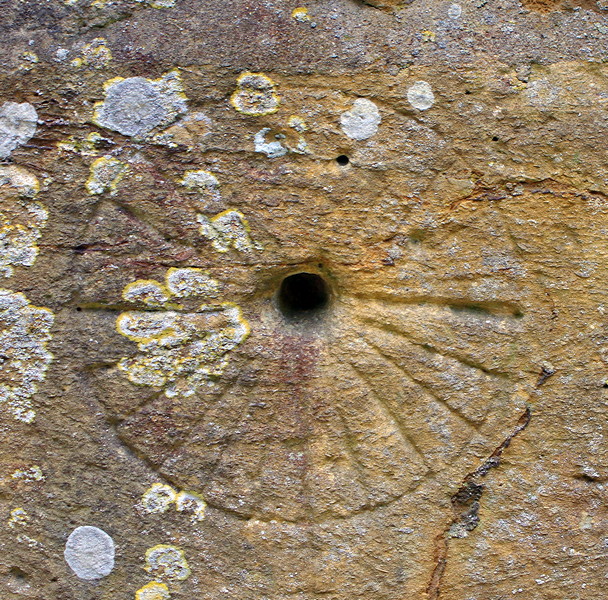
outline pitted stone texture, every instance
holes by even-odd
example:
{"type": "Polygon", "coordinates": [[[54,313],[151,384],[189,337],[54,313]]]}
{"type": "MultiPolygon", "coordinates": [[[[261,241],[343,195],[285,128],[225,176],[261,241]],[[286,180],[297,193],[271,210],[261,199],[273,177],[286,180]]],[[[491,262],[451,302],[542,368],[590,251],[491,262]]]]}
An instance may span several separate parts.
{"type": "MultiPolygon", "coordinates": [[[[45,350],[55,356],[29,400],[37,418],[28,423],[0,410],[0,473],[5,527],[0,528],[2,597],[95,600],[181,598],[268,600],[404,600],[495,600],[505,598],[605,600],[606,448],[608,178],[605,163],[608,36],[601,13],[586,9],[540,14],[509,0],[462,3],[418,1],[381,11],[358,0],[320,0],[305,5],[309,19],[294,19],[297,4],[276,0],[180,0],[165,10],[131,0],[61,1],[6,0],[0,20],[0,101],[30,102],[40,114],[35,137],[13,151],[1,168],[29,172],[40,184],[39,198],[32,199],[32,186],[1,186],[8,222],[20,204],[40,200],[49,212],[33,265],[17,265],[2,287],[55,315],[45,350]],[[91,122],[115,76],[154,82],[166,71],[179,73],[190,114],[135,136],[91,122]],[[98,580],[79,579],[62,559],[66,537],[79,524],[107,524],[121,552],[117,568],[98,580]],[[323,279],[329,292],[323,309],[290,317],[279,300],[282,281],[303,272],[323,279]],[[382,120],[369,138],[346,136],[340,120],[358,98],[374,102],[382,120]],[[101,34],[114,54],[111,61],[71,66],[101,34]],[[216,358],[227,347],[229,360],[185,389],[177,379],[202,372],[212,343],[216,358]],[[236,303],[252,332],[234,345],[235,321],[220,309],[227,301],[236,303]],[[427,109],[408,100],[408,90],[423,80],[430,86],[435,102],[427,109]],[[278,142],[289,151],[272,159],[255,148],[255,134],[269,127],[264,143],[278,142]],[[150,328],[124,336],[116,329],[117,318],[128,311],[150,328]],[[118,366],[150,366],[146,382],[118,366]],[[26,512],[27,522],[7,524],[16,507],[26,512]],[[121,178],[98,167],[126,164],[121,178]]],[[[35,365],[10,333],[0,355],[2,377],[9,383],[35,365]]]]}

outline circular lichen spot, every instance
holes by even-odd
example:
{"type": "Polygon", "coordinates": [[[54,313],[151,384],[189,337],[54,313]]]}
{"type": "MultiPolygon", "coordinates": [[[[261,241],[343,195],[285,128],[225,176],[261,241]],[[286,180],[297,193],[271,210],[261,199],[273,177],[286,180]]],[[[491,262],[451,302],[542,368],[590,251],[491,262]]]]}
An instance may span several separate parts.
{"type": "Polygon", "coordinates": [[[276,84],[268,77],[262,73],[245,72],[241,74],[237,80],[237,88],[231,97],[230,101],[233,107],[239,112],[246,115],[255,116],[259,116],[271,114],[278,110],[280,102],[280,98],[276,92],[275,88],[276,84]]]}
{"type": "Polygon", "coordinates": [[[87,580],[99,579],[109,574],[114,568],[115,547],[112,538],[105,532],[97,527],[89,526],[82,526],[77,528],[69,535],[65,548],[64,557],[69,566],[79,578],[87,580]]]}
{"type": "Polygon", "coordinates": [[[173,121],[177,116],[186,112],[186,102],[183,94],[179,77],[175,72],[170,72],[157,80],[151,80],[140,77],[133,77],[125,79],[118,78],[106,83],[106,99],[97,105],[94,117],[94,121],[99,125],[128,136],[143,137],[157,127],[167,125],[173,121]]]}
{"type": "Polygon", "coordinates": [[[351,109],[342,113],[340,117],[340,126],[345,135],[354,140],[361,141],[369,138],[377,133],[379,124],[381,123],[381,116],[378,108],[375,103],[365,98],[357,98],[354,102],[351,109]]]}
{"type": "Polygon", "coordinates": [[[421,111],[427,110],[432,107],[435,102],[435,97],[430,84],[424,81],[416,81],[407,91],[407,98],[411,106],[421,111]]]}

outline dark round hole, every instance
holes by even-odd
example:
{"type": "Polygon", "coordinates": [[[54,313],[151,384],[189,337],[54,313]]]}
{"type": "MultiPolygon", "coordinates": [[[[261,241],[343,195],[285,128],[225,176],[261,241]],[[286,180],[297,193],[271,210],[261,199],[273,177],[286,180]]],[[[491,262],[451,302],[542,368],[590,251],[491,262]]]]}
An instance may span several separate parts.
{"type": "Polygon", "coordinates": [[[336,159],[337,164],[341,166],[345,166],[349,164],[350,161],[348,156],[344,155],[339,155],[336,159]]]}
{"type": "Polygon", "coordinates": [[[290,318],[297,318],[308,317],[316,314],[328,305],[330,295],[328,286],[324,279],[318,274],[308,273],[303,272],[287,276],[281,283],[278,293],[278,304],[279,308],[284,315],[290,318]]]}
{"type": "Polygon", "coordinates": [[[493,136],[492,139],[492,141],[496,141],[495,142],[499,140],[499,137],[497,136],[493,136]]]}

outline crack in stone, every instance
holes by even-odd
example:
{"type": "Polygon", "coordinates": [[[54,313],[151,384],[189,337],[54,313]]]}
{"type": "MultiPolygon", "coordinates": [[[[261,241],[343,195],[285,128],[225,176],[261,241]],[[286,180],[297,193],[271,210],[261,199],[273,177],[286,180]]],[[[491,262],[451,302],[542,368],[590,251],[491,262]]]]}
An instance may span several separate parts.
{"type": "Polygon", "coordinates": [[[460,538],[465,536],[476,528],[480,520],[478,514],[480,503],[485,487],[480,481],[491,469],[499,467],[503,452],[508,448],[512,440],[524,430],[529,425],[531,418],[531,411],[528,406],[519,419],[512,433],[499,444],[489,457],[475,470],[465,476],[460,487],[451,498],[453,516],[445,528],[435,539],[435,548],[434,567],[427,590],[427,600],[438,600],[441,593],[441,585],[446,566],[450,538],[460,538]]]}

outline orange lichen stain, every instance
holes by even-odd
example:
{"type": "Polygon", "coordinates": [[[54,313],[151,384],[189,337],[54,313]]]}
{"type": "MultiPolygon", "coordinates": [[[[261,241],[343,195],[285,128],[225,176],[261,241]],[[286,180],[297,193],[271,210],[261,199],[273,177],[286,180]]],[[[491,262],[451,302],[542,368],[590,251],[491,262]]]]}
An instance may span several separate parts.
{"type": "Polygon", "coordinates": [[[198,216],[198,221],[201,225],[199,230],[202,235],[210,240],[215,250],[219,252],[225,253],[232,247],[239,251],[244,252],[255,250],[262,250],[261,246],[253,241],[250,236],[250,227],[245,217],[240,211],[234,210],[226,210],[210,218],[200,214],[198,216]]]}
{"type": "Polygon", "coordinates": [[[153,575],[156,579],[163,580],[171,580],[184,581],[190,576],[191,572],[187,562],[183,551],[175,546],[161,544],[150,548],[146,552],[145,557],[146,563],[144,569],[153,575]]]}
{"type": "Polygon", "coordinates": [[[14,479],[21,479],[27,482],[43,481],[45,478],[41,468],[37,465],[33,465],[33,466],[29,468],[24,470],[20,469],[14,471],[11,476],[14,479]]]}
{"type": "Polygon", "coordinates": [[[10,517],[7,522],[8,525],[11,529],[17,526],[21,526],[27,524],[30,518],[27,512],[21,507],[17,507],[10,512],[10,517]]]}
{"type": "Polygon", "coordinates": [[[192,513],[191,521],[194,522],[203,520],[205,516],[206,504],[205,500],[200,495],[193,492],[183,491],[178,492],[169,485],[159,483],[155,483],[145,492],[140,503],[140,507],[146,512],[151,513],[166,513],[173,505],[178,512],[192,513]]]}
{"type": "Polygon", "coordinates": [[[7,277],[12,276],[15,265],[28,267],[33,265],[39,253],[37,242],[41,235],[41,231],[46,225],[48,213],[44,205],[36,200],[40,187],[38,179],[23,168],[14,166],[0,167],[0,273],[7,277]]]}
{"type": "Polygon", "coordinates": [[[108,66],[112,58],[111,50],[107,47],[105,38],[96,38],[91,42],[83,47],[81,56],[76,58],[71,61],[70,65],[77,68],[82,67],[91,67],[97,69],[101,69],[108,66]]]}
{"type": "Polygon", "coordinates": [[[240,113],[252,116],[259,116],[272,114],[278,110],[280,102],[280,98],[276,92],[275,88],[276,84],[272,79],[262,73],[244,72],[237,78],[237,88],[232,95],[230,101],[231,105],[240,113]]]}
{"type": "Polygon", "coordinates": [[[188,512],[192,513],[192,522],[203,520],[205,516],[206,504],[205,500],[198,493],[182,491],[176,496],[176,509],[180,512],[188,512]]]}
{"type": "Polygon", "coordinates": [[[148,513],[164,513],[175,503],[177,495],[176,491],[171,486],[159,483],[155,483],[145,492],[141,500],[140,506],[148,513]]]}
{"type": "Polygon", "coordinates": [[[129,167],[121,161],[111,156],[104,156],[95,160],[91,165],[89,178],[85,184],[88,193],[92,195],[103,194],[101,193],[108,192],[112,195],[116,194],[118,185],[123,178],[129,171],[129,167]]]}
{"type": "Polygon", "coordinates": [[[135,600],[168,600],[170,596],[169,590],[166,584],[153,581],[140,588],[135,594],[135,600]]]}
{"type": "Polygon", "coordinates": [[[303,7],[297,7],[292,11],[291,15],[293,19],[299,22],[306,22],[310,21],[310,16],[309,16],[307,8],[303,7]]]}

